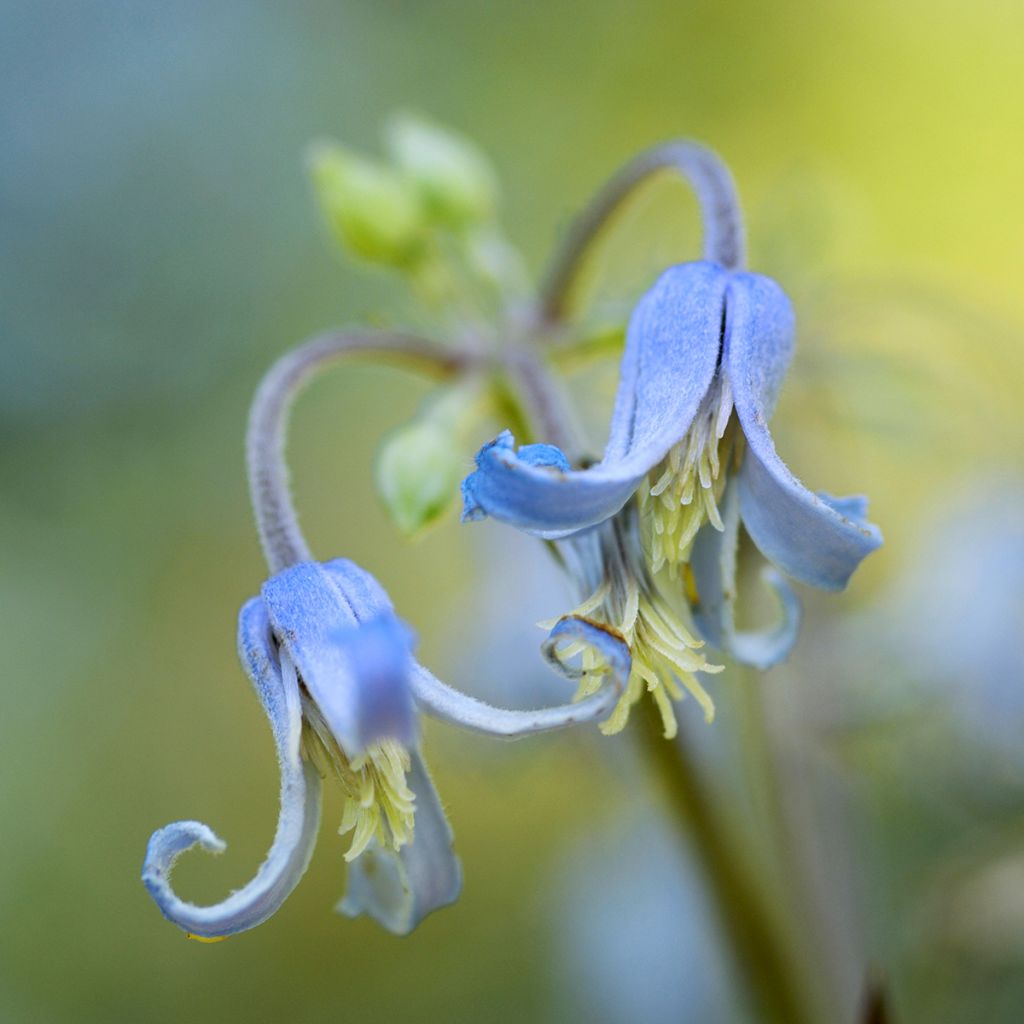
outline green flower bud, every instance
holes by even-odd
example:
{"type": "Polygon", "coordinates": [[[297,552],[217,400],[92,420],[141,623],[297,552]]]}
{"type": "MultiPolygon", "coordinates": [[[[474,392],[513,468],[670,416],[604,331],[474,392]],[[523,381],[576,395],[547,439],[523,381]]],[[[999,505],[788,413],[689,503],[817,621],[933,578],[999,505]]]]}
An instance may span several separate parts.
{"type": "Polygon", "coordinates": [[[332,232],[341,245],[355,255],[370,262],[402,267],[415,263],[424,247],[427,224],[424,208],[417,187],[410,179],[390,168],[357,155],[334,143],[321,141],[310,147],[308,161],[311,177],[320,203],[332,232]]]}
{"type": "Polygon", "coordinates": [[[392,118],[387,130],[388,145],[398,165],[407,172],[417,186],[429,213],[437,222],[456,228],[489,219],[495,211],[498,190],[496,175],[485,155],[470,141],[411,114],[399,114],[392,118]]]}
{"type": "Polygon", "coordinates": [[[394,432],[383,444],[376,463],[375,472],[377,486],[392,520],[403,535],[410,536],[437,520],[449,507],[466,468],[451,425],[442,420],[429,417],[415,420],[394,432]]]}

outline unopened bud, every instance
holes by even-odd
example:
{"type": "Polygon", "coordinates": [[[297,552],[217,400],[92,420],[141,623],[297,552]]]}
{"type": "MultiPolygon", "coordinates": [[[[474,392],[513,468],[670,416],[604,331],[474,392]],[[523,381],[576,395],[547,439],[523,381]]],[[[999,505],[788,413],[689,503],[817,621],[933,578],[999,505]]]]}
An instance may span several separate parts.
{"type": "Polygon", "coordinates": [[[464,471],[463,458],[457,446],[455,432],[448,422],[428,416],[416,420],[400,428],[383,443],[376,464],[376,480],[378,489],[394,523],[404,535],[412,535],[439,518],[450,505],[464,471]]]}
{"type": "Polygon", "coordinates": [[[414,262],[423,248],[427,224],[419,192],[411,180],[389,167],[357,155],[334,143],[322,142],[310,147],[308,162],[311,176],[320,203],[332,232],[342,246],[357,256],[371,262],[404,267],[414,262]]]}
{"type": "Polygon", "coordinates": [[[498,189],[496,175],[484,154],[469,140],[411,114],[398,114],[391,120],[387,132],[389,146],[398,165],[408,173],[419,189],[428,211],[435,221],[457,228],[489,219],[495,210],[498,189]]]}

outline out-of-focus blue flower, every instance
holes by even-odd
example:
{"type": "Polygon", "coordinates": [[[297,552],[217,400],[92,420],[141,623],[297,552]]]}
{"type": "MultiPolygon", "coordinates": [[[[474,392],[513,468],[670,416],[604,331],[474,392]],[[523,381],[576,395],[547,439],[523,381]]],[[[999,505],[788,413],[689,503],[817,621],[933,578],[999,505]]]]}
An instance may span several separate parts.
{"type": "Polygon", "coordinates": [[[195,938],[214,940],[254,927],[272,916],[294,888],[308,865],[319,826],[321,776],[334,776],[348,798],[340,831],[352,833],[347,894],[337,909],[351,917],[366,913],[392,932],[407,934],[431,911],[455,901],[461,889],[461,867],[451,848],[453,838],[419,749],[416,705],[446,720],[494,736],[515,737],[603,717],[611,710],[628,672],[628,653],[620,642],[588,624],[568,619],[551,644],[566,636],[599,645],[606,660],[618,667],[607,688],[587,701],[533,711],[512,711],[493,707],[446,686],[412,658],[413,633],[398,619],[388,596],[374,577],[346,559],[326,563],[302,562],[274,574],[240,612],[238,639],[239,654],[270,722],[281,768],[281,807],[276,835],[267,858],[249,883],[217,905],[200,907],[181,900],[170,886],[170,874],[179,855],[196,845],[218,854],[226,845],[207,825],[194,821],[177,822],[157,831],[150,840],[143,868],[143,881],[165,916],[195,938]]]}
{"type": "Polygon", "coordinates": [[[550,884],[552,898],[558,901],[560,912],[550,916],[559,971],[555,972],[556,992],[575,1013],[560,1013],[555,1019],[572,1017],[610,1024],[674,1024],[682,1019],[709,1024],[739,1024],[750,1019],[740,1003],[739,992],[699,867],[657,816],[632,812],[596,844],[588,839],[571,849],[550,884]],[[623,871],[624,864],[643,865],[643,870],[623,871]]]}
{"type": "MultiPolygon", "coordinates": [[[[1024,692],[1020,640],[1024,628],[1024,480],[1003,470],[999,476],[971,478],[961,483],[958,494],[918,521],[914,546],[902,572],[874,607],[841,622],[825,642],[837,651],[839,665],[859,664],[844,687],[853,697],[846,727],[907,715],[920,722],[946,718],[949,731],[926,734],[927,743],[940,734],[945,756],[958,744],[971,755],[912,758],[916,776],[941,771],[978,772],[979,755],[1001,759],[1009,777],[1024,779],[1024,692]],[[955,619],[955,642],[948,642],[942,623],[955,619]],[[902,686],[880,685],[877,680],[889,680],[896,671],[902,686]]],[[[991,792],[994,782],[991,773],[982,773],[983,785],[991,792]]]]}
{"type": "MultiPolygon", "coordinates": [[[[779,626],[762,633],[737,633],[734,621],[736,550],[741,522],[762,554],[788,576],[823,589],[841,590],[860,561],[882,542],[878,529],[866,521],[866,499],[834,497],[806,489],[779,458],[767,425],[792,353],[794,320],[790,303],[778,285],[762,275],[728,270],[713,262],[701,261],[669,268],[642,299],[631,317],[607,446],[601,461],[585,469],[572,469],[563,451],[550,445],[528,445],[518,450],[507,431],[478,452],[475,471],[463,483],[464,521],[492,517],[547,539],[569,538],[593,546],[599,564],[586,566],[582,574],[615,586],[607,564],[612,547],[629,549],[631,531],[642,539],[643,559],[632,556],[634,580],[627,589],[654,592],[652,577],[664,567],[675,577],[705,639],[742,661],[764,668],[782,659],[794,643],[800,605],[779,572],[766,575],[779,598],[783,615],[779,626]],[[638,495],[638,524],[621,523],[598,544],[584,539],[588,530],[627,515],[633,495],[638,495]]],[[[679,631],[652,627],[664,647],[692,651],[701,645],[679,631]]],[[[625,618],[635,620],[634,601],[624,602],[625,618]]],[[[604,599],[583,602],[592,611],[605,605],[604,599]]],[[[706,662],[690,669],[708,671],[706,662]]]]}

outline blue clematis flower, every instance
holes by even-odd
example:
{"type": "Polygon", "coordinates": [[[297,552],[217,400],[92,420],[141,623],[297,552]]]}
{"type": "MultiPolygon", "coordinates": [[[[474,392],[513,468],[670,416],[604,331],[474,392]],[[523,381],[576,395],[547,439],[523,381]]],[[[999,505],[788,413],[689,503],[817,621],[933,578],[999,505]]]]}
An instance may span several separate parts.
{"type": "MultiPolygon", "coordinates": [[[[633,547],[632,532],[642,537],[644,559],[631,555],[629,588],[656,593],[649,577],[663,569],[682,581],[681,591],[705,639],[739,659],[765,668],[785,656],[796,637],[799,605],[782,576],[774,571],[767,578],[780,599],[781,625],[761,634],[739,634],[734,626],[735,556],[740,523],[763,555],[789,577],[828,590],[842,589],[859,562],[882,542],[878,528],[867,522],[864,498],[839,499],[807,490],[779,458],[767,425],[793,350],[794,317],[788,299],[776,283],[761,275],[728,269],[710,260],[668,268],[640,301],[630,320],[608,441],[601,461],[585,469],[572,469],[563,451],[546,444],[518,448],[507,431],[478,452],[475,471],[463,483],[464,521],[492,517],[544,538],[590,544],[595,562],[578,575],[614,584],[608,551],[633,547]],[[635,494],[639,522],[615,522],[626,515],[635,494]],[[606,532],[599,542],[580,540],[594,526],[606,532]]],[[[634,673],[645,663],[662,683],[647,683],[655,691],[677,672],[664,657],[641,658],[632,646],[634,673]]],[[[676,624],[668,648],[686,647],[689,663],[700,644],[676,624]]],[[[606,616],[623,612],[634,618],[633,602],[616,610],[590,598],[583,605],[606,616]]],[[[675,731],[666,715],[666,732],[675,731]]]]}
{"type": "Polygon", "coordinates": [[[226,845],[206,824],[184,820],[159,829],[150,840],[143,867],[144,882],[163,914],[193,937],[211,941],[251,928],[271,917],[298,883],[310,860],[319,825],[321,776],[336,778],[347,799],[340,831],[352,833],[347,894],[337,909],[349,916],[367,914],[393,933],[407,934],[430,912],[453,902],[461,890],[461,869],[452,847],[453,837],[419,748],[417,711],[420,707],[443,719],[487,734],[509,738],[602,718],[612,709],[628,670],[628,652],[621,640],[583,621],[569,620],[551,642],[553,647],[567,638],[602,651],[601,659],[614,667],[606,687],[584,702],[533,711],[497,709],[446,686],[412,658],[413,634],[396,615],[386,592],[370,574],[346,559],[326,563],[300,562],[273,575],[239,613],[238,654],[270,721],[281,770],[280,816],[270,853],[251,881],[218,905],[199,907],[177,897],[169,880],[176,858],[196,844],[218,854],[226,845]]]}

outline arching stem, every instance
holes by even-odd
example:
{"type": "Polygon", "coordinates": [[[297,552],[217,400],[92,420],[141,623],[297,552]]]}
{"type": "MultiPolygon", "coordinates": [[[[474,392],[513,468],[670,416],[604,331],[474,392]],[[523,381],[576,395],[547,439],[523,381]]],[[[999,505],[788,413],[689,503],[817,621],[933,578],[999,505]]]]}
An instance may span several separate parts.
{"type": "Polygon", "coordinates": [[[469,366],[477,358],[473,353],[449,349],[431,341],[413,336],[354,331],[326,333],[308,340],[281,356],[263,378],[250,407],[246,446],[250,493],[261,543],[272,574],[313,557],[301,531],[290,491],[284,451],[289,410],[298,393],[320,371],[342,357],[360,355],[413,368],[434,378],[444,379],[469,366]]]}
{"type": "Polygon", "coordinates": [[[674,170],[690,184],[697,196],[704,228],[704,258],[728,269],[741,269],[745,262],[745,232],[734,182],[726,166],[712,151],[697,143],[681,140],[658,145],[642,153],[619,170],[598,193],[572,226],[564,243],[556,253],[541,283],[538,316],[540,324],[553,324],[564,318],[568,301],[591,246],[624,201],[641,185],[659,171],[674,170]]]}

